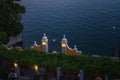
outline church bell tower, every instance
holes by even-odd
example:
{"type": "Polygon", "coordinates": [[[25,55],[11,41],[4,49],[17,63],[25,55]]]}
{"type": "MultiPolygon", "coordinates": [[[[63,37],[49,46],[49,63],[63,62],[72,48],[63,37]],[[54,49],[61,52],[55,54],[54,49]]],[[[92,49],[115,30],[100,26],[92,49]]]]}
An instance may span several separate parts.
{"type": "Polygon", "coordinates": [[[65,39],[65,35],[63,35],[63,38],[61,42],[62,52],[65,53],[66,53],[67,43],[68,42],[66,38],[65,39]]]}
{"type": "Polygon", "coordinates": [[[48,52],[48,40],[45,33],[44,34],[41,41],[42,41],[42,45],[43,51],[48,52]]]}

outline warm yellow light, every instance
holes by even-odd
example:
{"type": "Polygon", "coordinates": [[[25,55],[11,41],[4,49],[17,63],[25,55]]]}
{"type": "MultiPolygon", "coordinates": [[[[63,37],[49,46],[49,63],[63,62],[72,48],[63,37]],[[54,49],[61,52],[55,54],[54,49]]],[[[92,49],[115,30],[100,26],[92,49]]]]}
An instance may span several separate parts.
{"type": "Polygon", "coordinates": [[[17,63],[14,63],[14,66],[15,68],[18,67],[17,63]]]}
{"type": "Polygon", "coordinates": [[[45,47],[46,43],[47,42],[42,42],[42,46],[43,44],[45,47]]]}
{"type": "Polygon", "coordinates": [[[62,47],[66,47],[66,44],[64,43],[62,43],[62,47]]]}
{"type": "Polygon", "coordinates": [[[37,71],[38,71],[38,65],[34,65],[34,70],[37,71]]]}

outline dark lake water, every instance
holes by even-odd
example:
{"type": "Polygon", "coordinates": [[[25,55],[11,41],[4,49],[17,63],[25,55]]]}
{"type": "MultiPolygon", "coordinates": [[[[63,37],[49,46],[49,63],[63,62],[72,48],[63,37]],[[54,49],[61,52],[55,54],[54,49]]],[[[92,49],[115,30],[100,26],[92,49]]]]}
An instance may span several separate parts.
{"type": "Polygon", "coordinates": [[[23,41],[25,46],[28,46],[33,45],[33,41],[36,40],[38,43],[39,44],[41,43],[41,39],[43,35],[45,32],[49,40],[49,51],[53,51],[55,50],[60,52],[61,50],[60,44],[63,36],[63,34],[65,34],[67,39],[68,39],[68,43],[71,48],[76,44],[79,51],[80,50],[84,52],[84,53],[93,54],[107,55],[111,55],[115,46],[120,44],[120,0],[21,0],[21,4],[22,4],[26,7],[27,11],[26,14],[23,15],[23,17],[22,21],[24,25],[23,36],[23,41]],[[53,43],[53,39],[56,39],[55,43],[54,41],[53,43]]]}

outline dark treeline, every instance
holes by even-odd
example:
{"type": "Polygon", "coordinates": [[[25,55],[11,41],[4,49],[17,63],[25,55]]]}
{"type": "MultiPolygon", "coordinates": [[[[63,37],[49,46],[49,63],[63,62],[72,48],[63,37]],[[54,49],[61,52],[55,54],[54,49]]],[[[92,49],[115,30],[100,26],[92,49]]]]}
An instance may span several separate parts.
{"type": "Polygon", "coordinates": [[[5,43],[9,41],[9,39],[8,41],[9,36],[14,36],[20,33],[21,33],[22,29],[23,31],[23,26],[21,22],[22,14],[24,14],[26,12],[25,7],[18,3],[20,1],[18,0],[0,0],[0,43],[5,43]]]}

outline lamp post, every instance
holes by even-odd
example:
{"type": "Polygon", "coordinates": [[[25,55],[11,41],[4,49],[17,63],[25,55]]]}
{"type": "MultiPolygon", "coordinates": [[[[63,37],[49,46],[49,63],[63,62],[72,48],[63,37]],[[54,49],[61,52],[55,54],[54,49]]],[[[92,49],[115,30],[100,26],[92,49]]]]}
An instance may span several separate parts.
{"type": "Polygon", "coordinates": [[[39,76],[39,69],[38,65],[34,65],[34,70],[37,76],[38,74],[39,76]]]}
{"type": "Polygon", "coordinates": [[[34,65],[34,69],[35,73],[34,80],[40,80],[39,71],[38,65],[34,65]]]}
{"type": "Polygon", "coordinates": [[[18,65],[15,61],[14,66],[15,71],[19,77],[20,74],[18,65]]]}
{"type": "Polygon", "coordinates": [[[38,70],[38,65],[34,65],[34,69],[36,73],[38,70]]]}

